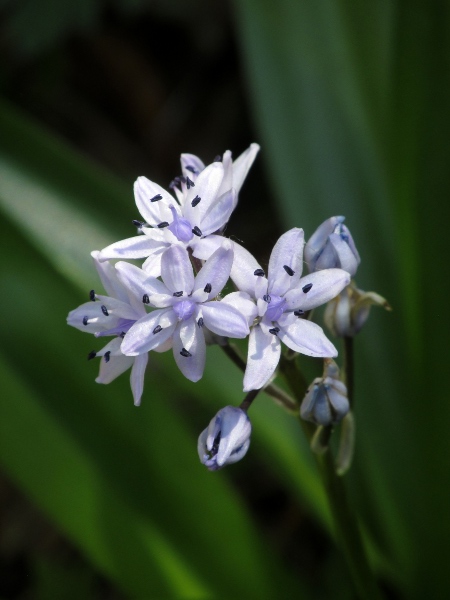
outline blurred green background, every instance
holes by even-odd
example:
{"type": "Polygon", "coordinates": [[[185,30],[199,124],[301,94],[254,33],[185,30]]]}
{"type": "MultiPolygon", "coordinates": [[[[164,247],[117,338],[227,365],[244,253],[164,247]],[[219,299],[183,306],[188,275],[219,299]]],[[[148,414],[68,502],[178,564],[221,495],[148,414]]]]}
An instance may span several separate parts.
{"type": "Polygon", "coordinates": [[[134,408],[126,374],[107,387],[94,384],[99,362],[85,360],[97,341],[65,325],[67,312],[87,300],[90,289],[99,287],[88,252],[134,234],[131,220],[138,217],[131,185],[142,174],[166,187],[179,170],[179,153],[192,151],[208,162],[229,147],[236,156],[255,140],[262,150],[249,175],[226,233],[242,241],[264,264],[278,235],[294,226],[304,227],[307,237],[330,215],[345,214],[362,258],[356,283],[387,298],[395,310],[389,314],[375,308],[366,327],[356,340],[356,458],[346,479],[355,516],[359,521],[371,560],[387,599],[448,598],[450,448],[448,438],[450,407],[447,389],[449,276],[447,272],[450,174],[450,4],[440,0],[333,0],[237,0],[233,3],[202,0],[21,0],[1,0],[0,105],[1,317],[0,322],[0,599],[89,599],[355,598],[344,562],[334,543],[327,504],[309,449],[295,421],[262,395],[250,410],[255,432],[245,461],[218,473],[208,473],[198,462],[195,439],[219,407],[242,401],[241,375],[215,347],[209,352],[204,380],[195,385],[181,378],[170,355],[152,355],[141,408],[134,408]]]}

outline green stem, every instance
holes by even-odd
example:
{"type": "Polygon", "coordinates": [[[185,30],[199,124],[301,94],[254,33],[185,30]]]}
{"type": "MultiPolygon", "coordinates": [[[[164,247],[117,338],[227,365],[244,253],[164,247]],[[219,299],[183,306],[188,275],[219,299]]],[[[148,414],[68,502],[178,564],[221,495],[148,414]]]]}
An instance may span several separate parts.
{"type": "Polygon", "coordinates": [[[353,337],[345,336],[344,339],[344,375],[350,407],[353,407],[354,399],[354,354],[353,337]]]}

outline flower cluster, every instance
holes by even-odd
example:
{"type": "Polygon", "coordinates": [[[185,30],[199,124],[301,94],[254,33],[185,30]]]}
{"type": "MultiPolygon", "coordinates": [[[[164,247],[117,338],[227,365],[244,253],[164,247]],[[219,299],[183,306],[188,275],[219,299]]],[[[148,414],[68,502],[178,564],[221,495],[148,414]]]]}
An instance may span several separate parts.
{"type": "MultiPolygon", "coordinates": [[[[248,338],[248,353],[242,388],[246,393],[264,388],[275,376],[284,344],[291,352],[324,358],[336,357],[337,351],[319,326],[310,320],[312,310],[335,299],[350,283],[360,259],[343,217],[333,217],[321,225],[305,246],[303,229],[293,227],[276,241],[266,269],[241,245],[224,237],[224,230],[237,203],[240,190],[259,149],[254,143],[234,162],[229,150],[207,166],[193,154],[181,154],[181,175],[172,181],[169,192],[145,177],[138,177],[134,187],[136,205],[143,219],[133,221],[137,235],[91,253],[107,295],[98,295],[92,289],[89,301],[69,313],[68,324],[96,336],[113,338],[101,350],[89,353],[89,358],[102,357],[97,383],[108,383],[131,367],[131,385],[135,404],[140,405],[149,353],[172,350],[176,365],[186,378],[196,383],[202,376],[205,366],[207,343],[227,344],[229,338],[248,338]],[[223,295],[223,290],[231,279],[236,291],[223,295]],[[140,268],[127,261],[143,258],[140,268]],[[302,275],[304,261],[310,273],[302,275]]],[[[248,449],[251,426],[245,411],[226,406],[199,438],[199,451],[202,462],[213,470],[242,457],[248,449]]]]}

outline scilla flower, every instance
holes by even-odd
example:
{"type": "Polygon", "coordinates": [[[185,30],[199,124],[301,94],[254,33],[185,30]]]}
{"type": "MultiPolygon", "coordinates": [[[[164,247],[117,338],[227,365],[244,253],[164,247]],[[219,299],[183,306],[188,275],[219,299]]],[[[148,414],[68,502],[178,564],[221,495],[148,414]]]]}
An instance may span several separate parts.
{"type": "Polygon", "coordinates": [[[202,162],[195,155],[183,154],[181,161],[184,175],[173,182],[176,198],[157,184],[144,177],[139,177],[134,185],[135,201],[144,222],[134,221],[144,235],[142,235],[117,242],[103,249],[99,256],[99,260],[116,259],[131,259],[146,258],[143,268],[150,276],[159,277],[161,270],[161,259],[163,252],[176,243],[192,249],[196,257],[197,248],[199,257],[208,258],[217,246],[212,249],[204,242],[209,235],[222,231],[227,223],[237,203],[237,195],[248,171],[259,149],[258,145],[254,144],[233,163],[229,150],[224,154],[223,161],[214,162],[205,168],[202,162]]]}
{"type": "Polygon", "coordinates": [[[294,228],[281,236],[273,248],[269,262],[267,278],[264,271],[252,255],[240,246],[234,244],[235,260],[231,274],[232,279],[241,291],[242,301],[239,307],[243,315],[248,313],[248,299],[252,298],[257,302],[253,308],[255,321],[250,333],[247,366],[244,377],[244,392],[261,388],[268,382],[274,373],[281,355],[281,342],[296,352],[316,357],[330,357],[337,356],[337,351],[318,325],[302,317],[310,310],[327,302],[338,294],[350,281],[350,275],[341,269],[327,269],[302,277],[304,235],[302,229],[294,228]]]}
{"type": "Polygon", "coordinates": [[[344,224],[345,217],[339,216],[330,218],[320,225],[313,235],[309,239],[305,247],[305,260],[310,272],[318,271],[323,269],[332,268],[341,268],[349,273],[353,278],[360,262],[360,258],[352,237],[349,230],[344,224]]]}
{"type": "Polygon", "coordinates": [[[208,426],[200,435],[198,441],[198,451],[200,460],[209,470],[214,471],[219,469],[225,466],[236,462],[243,458],[248,450],[250,443],[250,438],[252,427],[249,419],[245,411],[240,408],[230,406],[226,406],[217,413],[208,426]]]}
{"type": "Polygon", "coordinates": [[[318,425],[327,426],[337,423],[347,414],[350,408],[347,396],[347,389],[345,385],[339,378],[339,370],[336,364],[333,360],[325,360],[323,377],[315,379],[309,388],[300,408],[301,417],[306,420],[314,422],[318,425]]]}
{"type": "Polygon", "coordinates": [[[223,245],[215,251],[195,277],[187,250],[179,245],[172,246],[163,255],[161,263],[161,274],[162,282],[152,277],[142,280],[143,271],[138,269],[141,274],[136,278],[132,266],[122,262],[120,266],[122,277],[127,276],[129,285],[133,285],[145,292],[147,302],[156,309],[138,320],[128,331],[121,346],[122,352],[128,356],[137,356],[163,346],[168,340],[172,340],[174,358],[181,372],[191,381],[197,381],[202,377],[205,363],[206,344],[203,330],[204,326],[217,335],[235,338],[245,338],[249,332],[246,318],[233,306],[215,299],[222,290],[228,280],[233,260],[233,251],[230,243],[224,240],[223,245]]]}

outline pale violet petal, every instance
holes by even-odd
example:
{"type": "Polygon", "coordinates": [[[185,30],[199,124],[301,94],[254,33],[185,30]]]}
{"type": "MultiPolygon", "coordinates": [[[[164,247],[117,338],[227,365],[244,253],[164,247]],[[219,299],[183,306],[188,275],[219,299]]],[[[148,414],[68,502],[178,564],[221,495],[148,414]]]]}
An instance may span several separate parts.
{"type": "Polygon", "coordinates": [[[191,187],[187,193],[183,212],[185,217],[191,222],[193,226],[199,226],[204,216],[208,210],[211,204],[216,198],[224,174],[223,165],[219,162],[214,162],[203,170],[197,178],[195,182],[195,186],[191,187]],[[201,200],[192,207],[192,202],[198,196],[201,200]]]}
{"type": "Polygon", "coordinates": [[[247,293],[243,292],[233,292],[229,294],[222,298],[221,302],[228,305],[232,306],[245,316],[246,319],[249,326],[251,326],[258,313],[257,308],[253,299],[247,293]]]}
{"type": "Polygon", "coordinates": [[[205,166],[201,159],[195,155],[188,153],[182,153],[180,161],[181,163],[182,173],[184,177],[188,177],[195,182],[195,181],[198,176],[205,168],[205,166]]]}
{"type": "Polygon", "coordinates": [[[208,294],[207,298],[211,299],[217,296],[226,284],[229,278],[231,269],[233,262],[233,250],[230,242],[223,240],[223,245],[216,250],[206,262],[195,278],[194,287],[194,292],[198,290],[203,290],[208,294]]]}
{"type": "Polygon", "coordinates": [[[166,342],[167,339],[172,336],[174,330],[178,319],[172,309],[163,310],[155,310],[139,320],[131,327],[124,337],[121,348],[122,352],[130,356],[134,356],[150,351],[166,342]]]}
{"type": "Polygon", "coordinates": [[[291,311],[299,309],[306,311],[326,303],[337,296],[350,282],[350,275],[341,269],[325,269],[307,275],[300,280],[298,287],[287,292],[285,296],[286,304],[286,309],[291,311]]]}
{"type": "Polygon", "coordinates": [[[244,377],[244,392],[246,392],[264,387],[273,375],[279,362],[281,351],[281,346],[280,341],[276,335],[269,334],[265,334],[259,325],[253,327],[250,333],[249,341],[247,365],[244,377]]]}
{"type": "Polygon", "coordinates": [[[171,222],[172,218],[172,214],[169,208],[171,204],[175,205],[179,213],[179,207],[173,196],[157,184],[151,181],[145,177],[141,176],[136,181],[134,185],[135,202],[143,218],[151,225],[156,227],[162,222],[171,222]],[[156,200],[160,195],[161,199],[156,200]]]}
{"type": "MultiPolygon", "coordinates": [[[[230,150],[224,152],[222,159],[222,163],[224,171],[224,175],[218,192],[218,196],[220,196],[224,193],[233,188],[233,169],[232,154],[230,150]]],[[[235,199],[234,207],[237,203],[237,199],[235,199]]]]}
{"type": "Polygon", "coordinates": [[[340,234],[334,233],[329,236],[329,240],[339,258],[338,266],[349,273],[351,276],[355,276],[360,260],[359,255],[355,255],[352,249],[346,241],[342,238],[340,234]]]}
{"type": "Polygon", "coordinates": [[[192,292],[194,281],[194,276],[192,267],[187,250],[181,245],[172,246],[164,252],[161,261],[161,276],[168,289],[173,293],[183,291],[186,296],[192,292]]]}
{"type": "Polygon", "coordinates": [[[260,149],[259,145],[255,143],[252,143],[247,150],[242,153],[233,163],[233,186],[238,194],[249,171],[260,149]]]}
{"type": "Polygon", "coordinates": [[[278,336],[283,343],[287,345],[290,349],[308,356],[319,357],[333,357],[337,356],[337,350],[325,335],[321,327],[314,323],[304,319],[299,318],[287,326],[284,326],[284,321],[282,317],[277,323],[280,329],[278,336]]]}
{"type": "Polygon", "coordinates": [[[199,380],[203,375],[206,357],[206,345],[202,328],[198,326],[194,319],[190,319],[179,324],[175,331],[173,338],[173,354],[178,367],[185,377],[191,381],[195,382],[199,380]]]}
{"type": "Polygon", "coordinates": [[[142,266],[143,270],[150,276],[155,277],[159,277],[161,274],[161,262],[162,256],[167,247],[163,247],[161,250],[150,255],[148,257],[144,262],[142,266]]]}
{"type": "Polygon", "coordinates": [[[206,260],[212,255],[215,250],[221,246],[224,241],[224,237],[220,235],[210,235],[205,238],[194,238],[189,246],[192,248],[194,256],[202,260],[206,260]]]}
{"type": "Polygon", "coordinates": [[[258,277],[254,272],[262,270],[260,266],[252,254],[239,244],[233,241],[234,259],[230,275],[231,278],[239,290],[247,293],[253,297],[255,296],[255,287],[258,277]]]}
{"type": "Polygon", "coordinates": [[[281,236],[275,245],[273,249],[269,260],[268,275],[269,284],[268,289],[269,294],[283,296],[290,289],[296,286],[301,276],[303,266],[302,262],[303,258],[304,232],[299,228],[293,228],[281,236]]]}
{"type": "Polygon", "coordinates": [[[114,243],[100,251],[98,255],[98,260],[102,261],[110,259],[135,259],[144,258],[155,252],[161,251],[165,248],[165,244],[146,235],[140,235],[135,237],[119,241],[114,243]]]}
{"type": "Polygon", "coordinates": [[[202,312],[204,323],[210,330],[219,335],[234,338],[245,338],[249,333],[249,329],[246,317],[242,314],[234,307],[219,301],[211,301],[202,305],[202,312]]]}
{"type": "Polygon", "coordinates": [[[117,319],[111,316],[105,316],[101,309],[101,304],[98,302],[87,302],[69,312],[67,319],[67,324],[80,330],[81,331],[93,334],[102,331],[106,331],[117,324],[117,319]]]}
{"type": "MultiPolygon", "coordinates": [[[[131,368],[130,381],[135,406],[140,406],[144,385],[145,372],[148,361],[148,353],[147,353],[134,357],[134,361],[132,369],[131,368]]],[[[125,357],[128,358],[133,358],[133,357],[125,357]]]]}
{"type": "Polygon", "coordinates": [[[107,295],[118,299],[127,302],[128,298],[126,290],[118,278],[114,267],[111,263],[104,261],[99,260],[100,251],[92,251],[91,255],[94,261],[95,266],[107,295]]]}
{"type": "Polygon", "coordinates": [[[336,226],[344,221],[346,217],[340,216],[336,216],[328,219],[322,223],[308,240],[305,246],[304,254],[305,256],[305,261],[308,265],[308,269],[312,271],[319,254],[326,243],[330,234],[332,234],[336,226]]]}
{"type": "Polygon", "coordinates": [[[108,313],[107,318],[112,317],[127,319],[136,319],[136,312],[134,308],[128,303],[117,300],[108,296],[96,295],[97,301],[95,303],[103,313],[104,309],[101,307],[105,307],[108,313]]]}
{"type": "Polygon", "coordinates": [[[136,266],[132,264],[124,262],[118,262],[115,266],[119,277],[123,284],[142,302],[144,294],[150,295],[155,294],[169,294],[169,291],[163,283],[154,277],[149,277],[148,273],[136,266]]]}
{"type": "Polygon", "coordinates": [[[127,370],[133,365],[134,358],[123,355],[120,349],[122,338],[115,338],[99,351],[95,354],[101,358],[99,374],[95,381],[102,384],[107,384],[111,382],[127,370]],[[108,362],[103,358],[108,351],[108,362]]]}
{"type": "Polygon", "coordinates": [[[210,207],[202,219],[200,226],[203,235],[206,236],[216,232],[223,228],[227,223],[233,210],[236,193],[234,189],[230,189],[216,199],[216,200],[210,207]]]}

